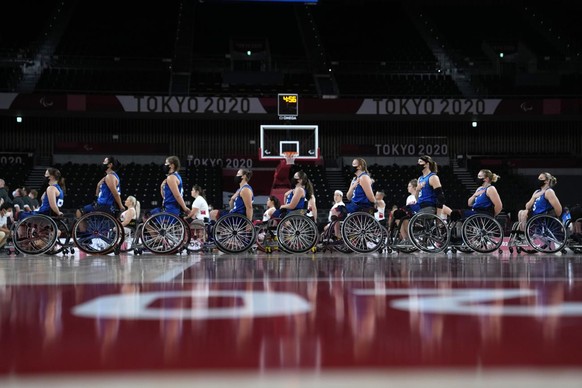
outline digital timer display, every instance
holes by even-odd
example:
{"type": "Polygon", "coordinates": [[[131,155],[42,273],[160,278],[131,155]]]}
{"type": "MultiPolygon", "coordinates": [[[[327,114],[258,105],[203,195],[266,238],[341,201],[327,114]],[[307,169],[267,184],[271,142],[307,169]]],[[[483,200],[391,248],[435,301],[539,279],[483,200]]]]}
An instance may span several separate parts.
{"type": "Polygon", "coordinates": [[[278,116],[298,116],[298,94],[291,94],[285,93],[287,94],[278,94],[278,116]]]}

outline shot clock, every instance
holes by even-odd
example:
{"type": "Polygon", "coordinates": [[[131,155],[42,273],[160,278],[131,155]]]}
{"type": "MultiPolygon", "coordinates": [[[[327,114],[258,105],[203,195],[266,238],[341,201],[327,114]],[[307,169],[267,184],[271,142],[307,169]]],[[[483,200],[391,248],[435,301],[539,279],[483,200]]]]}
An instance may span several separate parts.
{"type": "Polygon", "coordinates": [[[286,93],[279,93],[278,96],[278,103],[277,105],[279,118],[283,120],[296,120],[298,115],[298,94],[286,93]]]}

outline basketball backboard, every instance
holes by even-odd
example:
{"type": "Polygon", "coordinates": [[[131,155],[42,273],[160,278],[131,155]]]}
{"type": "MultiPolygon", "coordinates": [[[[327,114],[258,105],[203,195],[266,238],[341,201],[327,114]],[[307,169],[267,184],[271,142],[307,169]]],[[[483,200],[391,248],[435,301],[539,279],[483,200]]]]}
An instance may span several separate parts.
{"type": "Polygon", "coordinates": [[[298,152],[297,159],[315,160],[319,158],[318,125],[261,125],[260,130],[260,141],[259,158],[262,160],[277,160],[284,159],[283,152],[290,151],[298,152]]]}

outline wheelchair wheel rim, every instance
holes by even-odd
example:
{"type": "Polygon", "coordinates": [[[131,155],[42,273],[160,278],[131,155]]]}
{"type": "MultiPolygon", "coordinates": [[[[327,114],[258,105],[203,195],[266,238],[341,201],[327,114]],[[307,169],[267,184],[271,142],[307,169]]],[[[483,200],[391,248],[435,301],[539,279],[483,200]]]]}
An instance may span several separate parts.
{"type": "Polygon", "coordinates": [[[40,215],[33,215],[21,221],[15,225],[15,232],[14,245],[20,252],[31,255],[35,255],[42,254],[52,249],[56,242],[57,238],[57,232],[58,228],[55,222],[48,217],[40,215]]]}
{"type": "Polygon", "coordinates": [[[503,242],[503,230],[498,221],[491,217],[486,215],[475,215],[466,219],[462,227],[462,238],[465,244],[471,249],[480,253],[488,253],[493,252],[499,249],[503,242]]]}
{"type": "Polygon", "coordinates": [[[557,218],[546,215],[539,215],[531,218],[526,225],[526,238],[528,242],[533,248],[539,252],[548,253],[554,253],[559,251],[564,247],[566,240],[566,231],[564,225],[557,218]]]}
{"type": "Polygon", "coordinates": [[[116,219],[112,216],[106,213],[98,212],[84,214],[75,224],[73,228],[73,239],[77,247],[82,251],[88,254],[95,254],[102,255],[111,253],[123,238],[123,231],[116,219]]]}
{"type": "Polygon", "coordinates": [[[344,242],[349,248],[356,252],[363,253],[368,253],[373,252],[380,248],[383,234],[381,225],[376,221],[374,217],[367,213],[359,212],[350,215],[343,221],[341,231],[344,242]]]}
{"type": "Polygon", "coordinates": [[[444,221],[434,214],[421,213],[416,215],[409,221],[409,233],[410,239],[414,246],[420,250],[430,253],[439,253],[446,249],[448,245],[450,236],[447,226],[444,221]]]}
{"type": "Polygon", "coordinates": [[[185,242],[186,228],[180,218],[170,213],[161,213],[153,215],[146,220],[141,231],[141,237],[144,247],[154,253],[161,254],[169,254],[174,253],[180,249],[185,242]]]}
{"type": "Polygon", "coordinates": [[[255,231],[254,227],[250,221],[244,217],[237,214],[229,214],[218,220],[214,227],[213,235],[215,243],[220,250],[227,253],[240,253],[249,249],[255,241],[255,231]]]}
{"type": "Polygon", "coordinates": [[[278,241],[282,248],[293,253],[303,253],[308,251],[314,247],[317,241],[318,235],[317,227],[311,220],[304,216],[300,215],[290,215],[281,220],[277,228],[277,233],[278,241]]]}

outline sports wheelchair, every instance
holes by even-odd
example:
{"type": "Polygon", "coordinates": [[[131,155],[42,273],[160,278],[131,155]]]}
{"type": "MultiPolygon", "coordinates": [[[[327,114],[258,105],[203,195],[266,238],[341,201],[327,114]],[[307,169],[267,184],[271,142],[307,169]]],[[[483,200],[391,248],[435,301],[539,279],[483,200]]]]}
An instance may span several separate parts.
{"type": "Polygon", "coordinates": [[[12,242],[16,253],[22,253],[30,255],[49,254],[54,254],[66,251],[74,253],[74,248],[72,248],[69,241],[70,235],[67,225],[64,220],[59,218],[41,214],[34,214],[16,222],[12,226],[12,242]]]}
{"type": "Polygon", "coordinates": [[[257,226],[256,234],[257,236],[257,249],[267,253],[280,249],[285,252],[290,253],[304,253],[309,251],[313,251],[319,238],[317,226],[313,220],[303,214],[303,211],[292,211],[280,218],[274,218],[264,223],[257,226]]]}
{"type": "Polygon", "coordinates": [[[189,230],[190,239],[186,246],[187,251],[191,253],[204,252],[211,252],[216,248],[225,253],[242,253],[254,246],[256,238],[256,231],[254,226],[251,221],[241,214],[232,213],[228,213],[217,220],[203,225],[192,224],[188,226],[189,230]]]}
{"type": "Polygon", "coordinates": [[[320,240],[323,251],[330,250],[336,250],[343,253],[355,252],[360,253],[371,253],[380,249],[384,246],[386,237],[386,229],[373,217],[373,207],[367,211],[360,211],[349,214],[342,220],[342,216],[333,219],[326,230],[322,234],[320,240]],[[337,229],[339,225],[341,237],[337,236],[337,229]]]}
{"type": "Polygon", "coordinates": [[[521,226],[519,222],[513,222],[508,245],[509,252],[513,253],[514,248],[517,253],[523,252],[528,253],[534,253],[538,252],[547,253],[555,253],[561,251],[565,254],[565,249],[567,242],[567,230],[565,225],[557,218],[553,216],[545,214],[539,214],[531,217],[527,220],[524,231],[521,230],[521,226]]]}
{"type": "Polygon", "coordinates": [[[113,252],[121,246],[124,240],[124,231],[123,227],[116,217],[106,212],[97,211],[84,214],[76,220],[72,228],[72,238],[75,245],[83,252],[88,254],[105,255],[113,252]]]}
{"type": "Polygon", "coordinates": [[[425,213],[417,213],[410,220],[408,230],[411,242],[419,250],[430,253],[439,253],[448,248],[453,251],[488,253],[496,251],[501,252],[501,246],[503,242],[503,229],[500,223],[490,215],[482,213],[473,214],[464,219],[443,220],[435,214],[425,213]]]}

